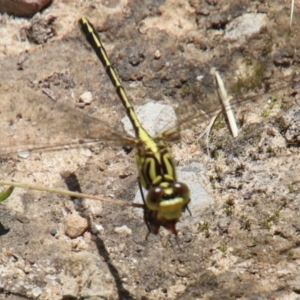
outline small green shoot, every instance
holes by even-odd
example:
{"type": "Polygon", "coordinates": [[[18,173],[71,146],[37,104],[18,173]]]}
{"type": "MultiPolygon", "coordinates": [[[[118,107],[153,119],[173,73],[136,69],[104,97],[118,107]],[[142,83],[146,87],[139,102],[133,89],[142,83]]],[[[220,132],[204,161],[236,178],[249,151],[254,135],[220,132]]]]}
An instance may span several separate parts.
{"type": "Polygon", "coordinates": [[[220,115],[216,120],[214,123],[214,124],[213,128],[218,131],[219,130],[225,127],[226,125],[226,123],[224,117],[220,115]]]}
{"type": "Polygon", "coordinates": [[[295,190],[293,185],[291,183],[290,185],[289,183],[288,188],[290,195],[291,193],[295,193],[295,190]]]}
{"type": "Polygon", "coordinates": [[[233,214],[233,210],[232,207],[226,207],[225,210],[225,212],[227,216],[231,216],[233,214]]]}
{"type": "Polygon", "coordinates": [[[0,193],[0,202],[1,202],[7,199],[12,193],[14,189],[14,188],[15,187],[11,186],[4,191],[0,193]]]}
{"type": "Polygon", "coordinates": [[[216,159],[220,156],[220,152],[217,150],[213,150],[211,153],[212,158],[216,159]]]}
{"type": "Polygon", "coordinates": [[[259,203],[257,199],[255,199],[252,201],[250,206],[254,207],[258,205],[258,203],[259,203]]]}
{"type": "Polygon", "coordinates": [[[276,210],[273,215],[271,215],[264,220],[264,225],[267,230],[270,230],[272,226],[273,221],[277,218],[279,217],[280,211],[278,210],[276,210]]]}
{"type": "Polygon", "coordinates": [[[229,216],[233,214],[234,204],[234,202],[233,198],[228,198],[225,205],[226,205],[225,208],[225,212],[227,216],[229,216]]]}
{"type": "Polygon", "coordinates": [[[214,167],[216,173],[222,173],[222,168],[216,165],[214,167]]]}
{"type": "Polygon", "coordinates": [[[250,230],[251,228],[251,222],[249,220],[245,220],[244,225],[244,229],[246,230],[250,230]]]}
{"type": "Polygon", "coordinates": [[[261,116],[265,118],[268,117],[269,117],[270,113],[268,110],[263,110],[261,114],[261,116]]]}
{"type": "Polygon", "coordinates": [[[288,258],[290,259],[294,259],[292,258],[296,255],[295,254],[292,250],[288,252],[288,258]]]}
{"type": "Polygon", "coordinates": [[[272,48],[273,44],[271,37],[266,41],[266,42],[262,50],[262,56],[266,56],[270,53],[272,52],[272,48]]]}
{"type": "Polygon", "coordinates": [[[268,153],[270,154],[275,152],[274,151],[273,147],[269,146],[268,145],[267,152],[268,153]]]}
{"type": "Polygon", "coordinates": [[[243,128],[244,133],[247,134],[248,134],[252,132],[252,128],[249,126],[247,126],[243,128]]]}
{"type": "Polygon", "coordinates": [[[207,238],[210,236],[209,228],[210,224],[209,222],[204,222],[198,225],[198,229],[199,231],[204,233],[207,238]]]}
{"type": "Polygon", "coordinates": [[[241,228],[245,230],[248,230],[248,232],[251,228],[251,223],[249,219],[244,215],[242,215],[241,218],[241,228]]]}
{"type": "Polygon", "coordinates": [[[227,246],[226,245],[222,245],[218,247],[219,250],[224,253],[227,251],[227,246]]]}
{"type": "Polygon", "coordinates": [[[244,58],[244,62],[246,65],[247,69],[244,74],[240,77],[238,79],[230,88],[230,92],[234,94],[239,94],[243,92],[245,90],[247,91],[252,90],[261,86],[263,82],[263,69],[262,65],[258,64],[253,64],[253,63],[250,58],[244,58]]]}
{"type": "Polygon", "coordinates": [[[227,205],[230,206],[234,206],[234,202],[233,198],[229,198],[226,202],[227,205]]]}
{"type": "Polygon", "coordinates": [[[268,230],[270,230],[272,225],[271,222],[272,221],[268,218],[266,218],[264,222],[264,227],[268,230]]]}
{"type": "Polygon", "coordinates": [[[203,98],[203,92],[198,84],[193,84],[190,86],[187,84],[186,84],[182,86],[180,92],[183,98],[188,97],[192,98],[192,100],[197,101],[203,98]]]}

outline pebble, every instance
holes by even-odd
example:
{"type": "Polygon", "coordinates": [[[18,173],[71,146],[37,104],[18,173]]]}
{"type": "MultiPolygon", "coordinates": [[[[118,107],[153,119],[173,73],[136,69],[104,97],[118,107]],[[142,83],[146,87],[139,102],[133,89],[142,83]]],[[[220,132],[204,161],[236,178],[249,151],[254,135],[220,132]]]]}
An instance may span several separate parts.
{"type": "Polygon", "coordinates": [[[158,50],[156,50],[154,54],[154,58],[157,59],[159,59],[161,56],[161,52],[158,50]]]}
{"type": "Polygon", "coordinates": [[[102,225],[100,224],[93,224],[91,230],[93,234],[97,234],[103,231],[104,231],[104,229],[102,225]]]}
{"type": "Polygon", "coordinates": [[[245,43],[247,39],[253,36],[261,31],[261,29],[267,26],[267,18],[266,14],[248,13],[250,14],[245,14],[237,18],[232,21],[226,26],[224,39],[227,41],[234,42],[241,44],[245,43]]]}
{"type": "Polygon", "coordinates": [[[57,230],[56,229],[52,229],[50,232],[51,235],[54,236],[57,234],[57,230]]]}
{"type": "Polygon", "coordinates": [[[115,233],[121,234],[127,236],[132,234],[132,230],[125,225],[124,226],[118,227],[116,227],[114,231],[115,231],[115,233]]]}
{"type": "MultiPolygon", "coordinates": [[[[174,110],[172,106],[163,104],[161,104],[153,101],[137,108],[136,113],[143,126],[148,132],[152,136],[154,136],[163,130],[172,127],[176,125],[177,118],[174,110]]],[[[128,118],[124,117],[121,121],[126,132],[130,135],[134,136],[134,132],[131,124],[128,118]]]]}
{"type": "Polygon", "coordinates": [[[42,292],[42,291],[40,287],[36,287],[32,289],[32,294],[34,298],[37,298],[42,292]]]}
{"type": "Polygon", "coordinates": [[[88,214],[93,217],[97,217],[102,215],[103,213],[103,207],[101,202],[99,201],[94,201],[96,200],[85,198],[82,202],[84,206],[84,207],[88,207],[88,214]]]}
{"type": "Polygon", "coordinates": [[[71,238],[76,238],[80,236],[87,230],[88,226],[88,221],[80,216],[75,214],[69,214],[71,215],[67,215],[65,221],[65,234],[71,238]]]}
{"type": "Polygon", "coordinates": [[[83,94],[81,94],[79,98],[79,102],[81,102],[85,104],[86,105],[92,104],[91,103],[93,99],[92,98],[92,93],[89,91],[84,92],[83,94]]]}

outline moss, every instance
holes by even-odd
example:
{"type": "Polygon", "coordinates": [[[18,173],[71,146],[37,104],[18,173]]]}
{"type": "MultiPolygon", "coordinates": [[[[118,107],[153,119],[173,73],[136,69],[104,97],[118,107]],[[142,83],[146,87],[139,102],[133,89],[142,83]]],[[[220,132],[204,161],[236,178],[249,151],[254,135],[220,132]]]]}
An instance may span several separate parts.
{"type": "Polygon", "coordinates": [[[250,134],[251,133],[253,129],[252,130],[251,126],[246,126],[243,130],[245,134],[250,134]]]}
{"type": "Polygon", "coordinates": [[[267,219],[265,219],[264,223],[264,227],[268,230],[270,230],[272,226],[271,221],[271,219],[270,221],[268,217],[267,219]]]}
{"type": "Polygon", "coordinates": [[[288,187],[289,193],[295,193],[295,190],[293,185],[291,184],[289,184],[288,187]]]}
{"type": "Polygon", "coordinates": [[[225,206],[226,205],[225,209],[225,213],[227,216],[231,216],[233,214],[234,200],[231,198],[229,198],[229,200],[228,198],[226,202],[225,206]]]}
{"type": "Polygon", "coordinates": [[[265,217],[264,224],[265,228],[268,230],[270,230],[272,226],[272,224],[276,218],[277,219],[279,216],[280,212],[279,210],[275,210],[274,213],[266,218],[265,217]]]}
{"type": "Polygon", "coordinates": [[[270,53],[272,52],[273,42],[270,36],[269,39],[267,39],[263,48],[262,49],[262,53],[261,51],[262,56],[266,56],[270,53]]]}
{"type": "Polygon", "coordinates": [[[241,222],[240,220],[241,224],[241,228],[245,230],[250,230],[251,228],[251,223],[249,219],[247,219],[247,217],[243,215],[241,217],[241,222]]]}
{"type": "Polygon", "coordinates": [[[209,227],[210,227],[210,223],[208,222],[204,222],[198,225],[198,229],[199,231],[204,233],[207,238],[210,236],[209,227]]]}
{"type": "Polygon", "coordinates": [[[219,250],[224,253],[227,251],[227,246],[226,245],[222,245],[218,247],[219,250]]]}
{"type": "Polygon", "coordinates": [[[231,216],[233,214],[233,210],[232,207],[226,207],[225,209],[225,213],[227,216],[231,216]]]}
{"type": "Polygon", "coordinates": [[[234,206],[234,202],[233,198],[229,198],[226,202],[227,205],[230,206],[234,206]]]}
{"type": "Polygon", "coordinates": [[[261,116],[267,118],[265,117],[269,117],[270,113],[271,112],[267,110],[263,110],[261,114],[261,116]]]}
{"type": "Polygon", "coordinates": [[[248,68],[243,76],[239,77],[235,83],[229,89],[231,93],[235,94],[239,94],[243,92],[244,91],[249,91],[262,86],[263,80],[263,74],[264,72],[263,67],[261,64],[257,64],[253,65],[251,61],[246,59],[243,61],[247,64],[246,65],[248,68]]]}
{"type": "Polygon", "coordinates": [[[214,169],[216,173],[221,173],[222,172],[222,168],[216,165],[215,164],[214,169]]]}
{"type": "Polygon", "coordinates": [[[270,146],[268,146],[267,151],[267,153],[272,154],[270,153],[274,153],[274,149],[270,146]]]}
{"type": "Polygon", "coordinates": [[[226,125],[225,118],[224,120],[223,116],[220,115],[215,121],[214,124],[213,128],[216,130],[219,130],[225,127],[226,125]]]}
{"type": "Polygon", "coordinates": [[[249,230],[251,229],[251,222],[249,220],[245,220],[244,225],[244,229],[249,230]]]}
{"type": "Polygon", "coordinates": [[[197,83],[189,85],[187,84],[182,85],[181,90],[180,88],[180,93],[183,98],[191,97],[193,99],[191,100],[197,101],[203,98],[203,93],[201,88],[197,83]]]}
{"type": "Polygon", "coordinates": [[[211,153],[212,158],[217,159],[219,156],[220,155],[218,150],[213,150],[211,153]]]}
{"type": "Polygon", "coordinates": [[[218,141],[216,144],[217,149],[223,149],[223,145],[222,141],[218,141]]]}

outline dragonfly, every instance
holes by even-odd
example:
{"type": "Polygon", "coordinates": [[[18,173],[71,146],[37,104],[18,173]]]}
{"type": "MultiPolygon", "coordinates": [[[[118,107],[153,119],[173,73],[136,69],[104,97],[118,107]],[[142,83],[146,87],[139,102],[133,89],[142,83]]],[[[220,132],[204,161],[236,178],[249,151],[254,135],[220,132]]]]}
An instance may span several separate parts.
{"type": "Polygon", "coordinates": [[[128,97],[116,71],[113,67],[109,59],[98,34],[94,27],[85,16],[79,20],[79,25],[87,40],[92,47],[102,64],[115,89],[118,96],[126,111],[126,113],[134,129],[135,134],[135,138],[128,139],[128,144],[135,148],[135,155],[138,172],[138,182],[144,205],[144,220],[147,226],[149,232],[157,235],[161,226],[169,230],[177,236],[178,232],[176,228],[176,224],[179,220],[183,211],[187,210],[190,199],[190,192],[188,186],[184,183],[178,181],[175,167],[171,152],[166,142],[168,135],[175,133],[168,130],[157,135],[153,138],[148,133],[141,124],[128,97]],[[148,191],[145,197],[142,187],[148,191]]]}

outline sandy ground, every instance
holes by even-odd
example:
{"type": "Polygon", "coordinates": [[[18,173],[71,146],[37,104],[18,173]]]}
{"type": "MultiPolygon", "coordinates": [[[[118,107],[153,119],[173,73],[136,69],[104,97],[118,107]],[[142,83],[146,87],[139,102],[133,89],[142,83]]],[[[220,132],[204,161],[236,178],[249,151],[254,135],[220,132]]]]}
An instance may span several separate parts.
{"type": "Polygon", "coordinates": [[[63,196],[19,189],[0,206],[0,299],[299,299],[300,292],[299,143],[299,7],[295,7],[294,23],[291,32],[289,26],[289,1],[172,1],[56,1],[46,10],[31,20],[0,16],[0,24],[1,165],[0,178],[63,188],[77,189],[90,194],[132,201],[137,190],[136,169],[133,151],[128,153],[118,146],[100,143],[94,146],[60,147],[78,139],[110,136],[110,128],[121,130],[120,121],[124,112],[102,67],[80,32],[76,21],[85,14],[96,27],[134,105],[139,106],[152,100],[173,106],[181,120],[192,111],[205,110],[209,116],[219,107],[212,69],[218,69],[233,97],[240,127],[240,136],[233,140],[223,120],[218,120],[210,134],[209,146],[198,138],[208,124],[197,118],[182,134],[182,141],[172,145],[174,158],[179,167],[201,164],[201,170],[197,170],[198,180],[215,201],[200,213],[184,214],[180,227],[179,248],[171,234],[164,230],[146,240],[147,227],[133,209],[86,200],[82,202],[63,196]],[[90,221],[90,229],[75,240],[65,235],[65,221],[70,214],[78,214],[90,221]],[[239,19],[244,20],[261,16],[262,26],[257,34],[233,38],[232,33],[239,19]],[[85,91],[91,91],[93,100],[90,105],[80,105],[79,98],[85,91]],[[17,151],[27,149],[29,145],[40,150],[18,155],[17,151]],[[48,144],[59,146],[60,150],[49,151],[48,144]],[[71,176],[62,178],[61,174],[75,174],[71,176]]]}

